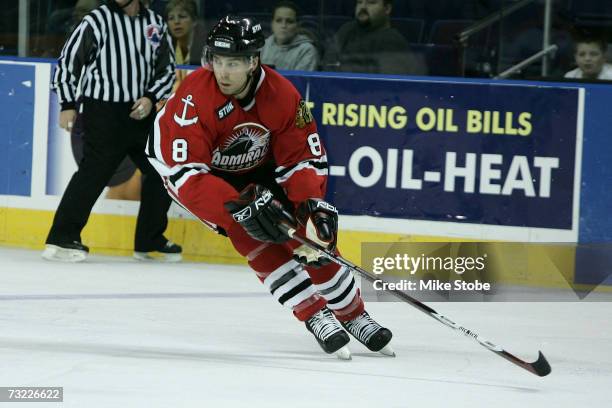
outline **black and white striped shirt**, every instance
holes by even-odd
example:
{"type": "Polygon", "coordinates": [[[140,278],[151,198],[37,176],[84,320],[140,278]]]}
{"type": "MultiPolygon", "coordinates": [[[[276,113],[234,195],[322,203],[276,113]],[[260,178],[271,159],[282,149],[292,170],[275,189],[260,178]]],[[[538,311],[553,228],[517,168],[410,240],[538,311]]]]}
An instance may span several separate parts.
{"type": "Polygon", "coordinates": [[[53,79],[52,88],[56,91],[63,110],[73,108],[78,94],[105,102],[132,102],[144,96],[149,97],[154,103],[169,96],[175,79],[175,63],[174,52],[167,26],[161,16],[141,5],[139,14],[133,17],[128,16],[113,0],[89,12],[75,29],[63,47],[53,79]]]}

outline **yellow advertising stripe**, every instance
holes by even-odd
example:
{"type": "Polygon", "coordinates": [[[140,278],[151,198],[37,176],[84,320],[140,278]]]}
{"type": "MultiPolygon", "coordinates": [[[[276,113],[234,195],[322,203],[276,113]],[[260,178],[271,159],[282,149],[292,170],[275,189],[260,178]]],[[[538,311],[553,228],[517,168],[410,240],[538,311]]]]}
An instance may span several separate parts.
{"type": "MultiPolygon", "coordinates": [[[[171,218],[166,233],[167,237],[183,246],[185,259],[214,263],[245,264],[244,260],[233,248],[227,238],[214,233],[197,220],[180,218],[171,218]]],[[[135,224],[135,217],[93,213],[90,218],[82,234],[83,243],[89,246],[92,252],[110,255],[132,255],[135,224]]],[[[54,215],[53,211],[10,208],[0,208],[0,243],[35,249],[42,249],[54,215]]],[[[360,262],[362,242],[394,242],[413,241],[418,238],[428,242],[435,240],[448,241],[448,238],[417,237],[399,234],[353,231],[342,231],[339,235],[339,246],[344,256],[356,263],[360,262]]]]}
{"type": "MultiPolygon", "coordinates": [[[[574,274],[575,245],[563,245],[526,244],[517,249],[517,246],[494,245],[497,243],[484,243],[486,251],[494,255],[490,258],[497,260],[495,282],[522,286],[556,288],[569,288],[568,282],[573,282],[574,274]]],[[[227,264],[246,264],[245,260],[235,251],[227,238],[213,233],[196,220],[180,218],[171,218],[166,237],[182,245],[184,249],[185,260],[227,264]]],[[[112,255],[128,256],[132,254],[135,223],[135,217],[103,214],[92,214],[87,225],[82,234],[83,242],[90,247],[93,253],[112,255]]],[[[10,208],[0,208],[0,244],[37,249],[43,249],[45,239],[52,222],[54,212],[50,211],[10,208]]],[[[361,244],[368,242],[387,242],[391,243],[404,242],[465,242],[474,240],[388,233],[342,230],[339,235],[339,247],[346,258],[358,264],[361,264],[361,244]]],[[[589,285],[575,285],[582,289],[588,289],[589,285]]],[[[609,286],[598,290],[612,291],[609,286]]]]}
{"type": "MultiPolygon", "coordinates": [[[[242,264],[246,263],[242,257],[234,250],[227,238],[218,235],[206,228],[198,221],[189,219],[171,218],[166,233],[167,238],[183,245],[185,259],[195,261],[203,261],[211,263],[242,264]]],[[[90,247],[93,253],[124,256],[132,254],[134,234],[136,219],[132,216],[126,216],[102,214],[92,214],[82,234],[82,241],[90,247]]],[[[42,250],[54,215],[53,211],[23,209],[13,208],[0,208],[0,244],[42,250]]]]}

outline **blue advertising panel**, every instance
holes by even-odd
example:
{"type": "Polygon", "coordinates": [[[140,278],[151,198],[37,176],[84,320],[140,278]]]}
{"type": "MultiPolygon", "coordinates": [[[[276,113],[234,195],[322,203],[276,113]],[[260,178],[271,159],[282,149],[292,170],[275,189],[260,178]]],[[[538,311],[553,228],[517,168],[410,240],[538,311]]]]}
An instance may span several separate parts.
{"type": "Polygon", "coordinates": [[[0,182],[0,194],[12,195],[29,196],[31,192],[34,113],[35,87],[35,67],[31,65],[16,65],[0,63],[0,122],[0,129],[2,129],[2,137],[0,137],[0,182]]]}
{"type": "Polygon", "coordinates": [[[580,230],[579,241],[586,243],[601,243],[612,242],[612,220],[610,216],[612,205],[612,189],[608,187],[612,179],[612,144],[610,140],[610,131],[612,127],[612,115],[610,115],[610,104],[612,87],[608,84],[584,84],[586,88],[585,117],[583,152],[583,158],[581,172],[580,219],[580,230]]]}
{"type": "Polygon", "coordinates": [[[365,215],[421,220],[560,229],[572,229],[579,101],[579,89],[468,83],[426,82],[403,80],[362,80],[334,77],[295,77],[289,77],[311,105],[327,150],[330,163],[329,198],[343,214],[365,215]]]}

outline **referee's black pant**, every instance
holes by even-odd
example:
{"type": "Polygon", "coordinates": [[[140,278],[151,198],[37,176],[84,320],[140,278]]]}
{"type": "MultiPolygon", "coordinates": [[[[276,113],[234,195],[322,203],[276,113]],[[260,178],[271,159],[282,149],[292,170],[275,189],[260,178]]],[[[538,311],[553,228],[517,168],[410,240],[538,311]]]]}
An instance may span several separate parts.
{"type": "Polygon", "coordinates": [[[93,206],[122,160],[128,155],[141,171],[143,175],[141,202],[137,220],[134,247],[135,251],[149,252],[163,247],[167,241],[163,235],[168,223],[167,214],[171,200],[164,187],[161,178],[148,161],[144,152],[149,130],[155,117],[155,106],[148,117],[141,120],[134,120],[129,117],[133,103],[113,103],[84,98],[82,115],[84,134],[83,139],[83,157],[76,172],[72,177],[64,193],[56,213],[46,243],[59,245],[81,240],[80,233],[86,224],[93,206]]]}

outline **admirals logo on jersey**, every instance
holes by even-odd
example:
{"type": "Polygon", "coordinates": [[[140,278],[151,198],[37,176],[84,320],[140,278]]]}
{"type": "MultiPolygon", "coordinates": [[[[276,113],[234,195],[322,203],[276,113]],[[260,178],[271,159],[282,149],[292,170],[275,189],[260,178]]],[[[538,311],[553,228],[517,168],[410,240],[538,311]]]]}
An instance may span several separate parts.
{"type": "Polygon", "coordinates": [[[161,28],[159,25],[155,24],[151,24],[146,26],[145,30],[145,34],[147,39],[151,44],[153,48],[153,49],[157,49],[159,46],[161,42],[161,28]]]}
{"type": "Polygon", "coordinates": [[[221,146],[216,148],[213,152],[212,159],[212,167],[219,170],[228,171],[244,171],[255,167],[261,163],[268,153],[270,140],[270,131],[261,125],[256,123],[248,122],[237,125],[233,130],[231,135],[221,146]]]}

